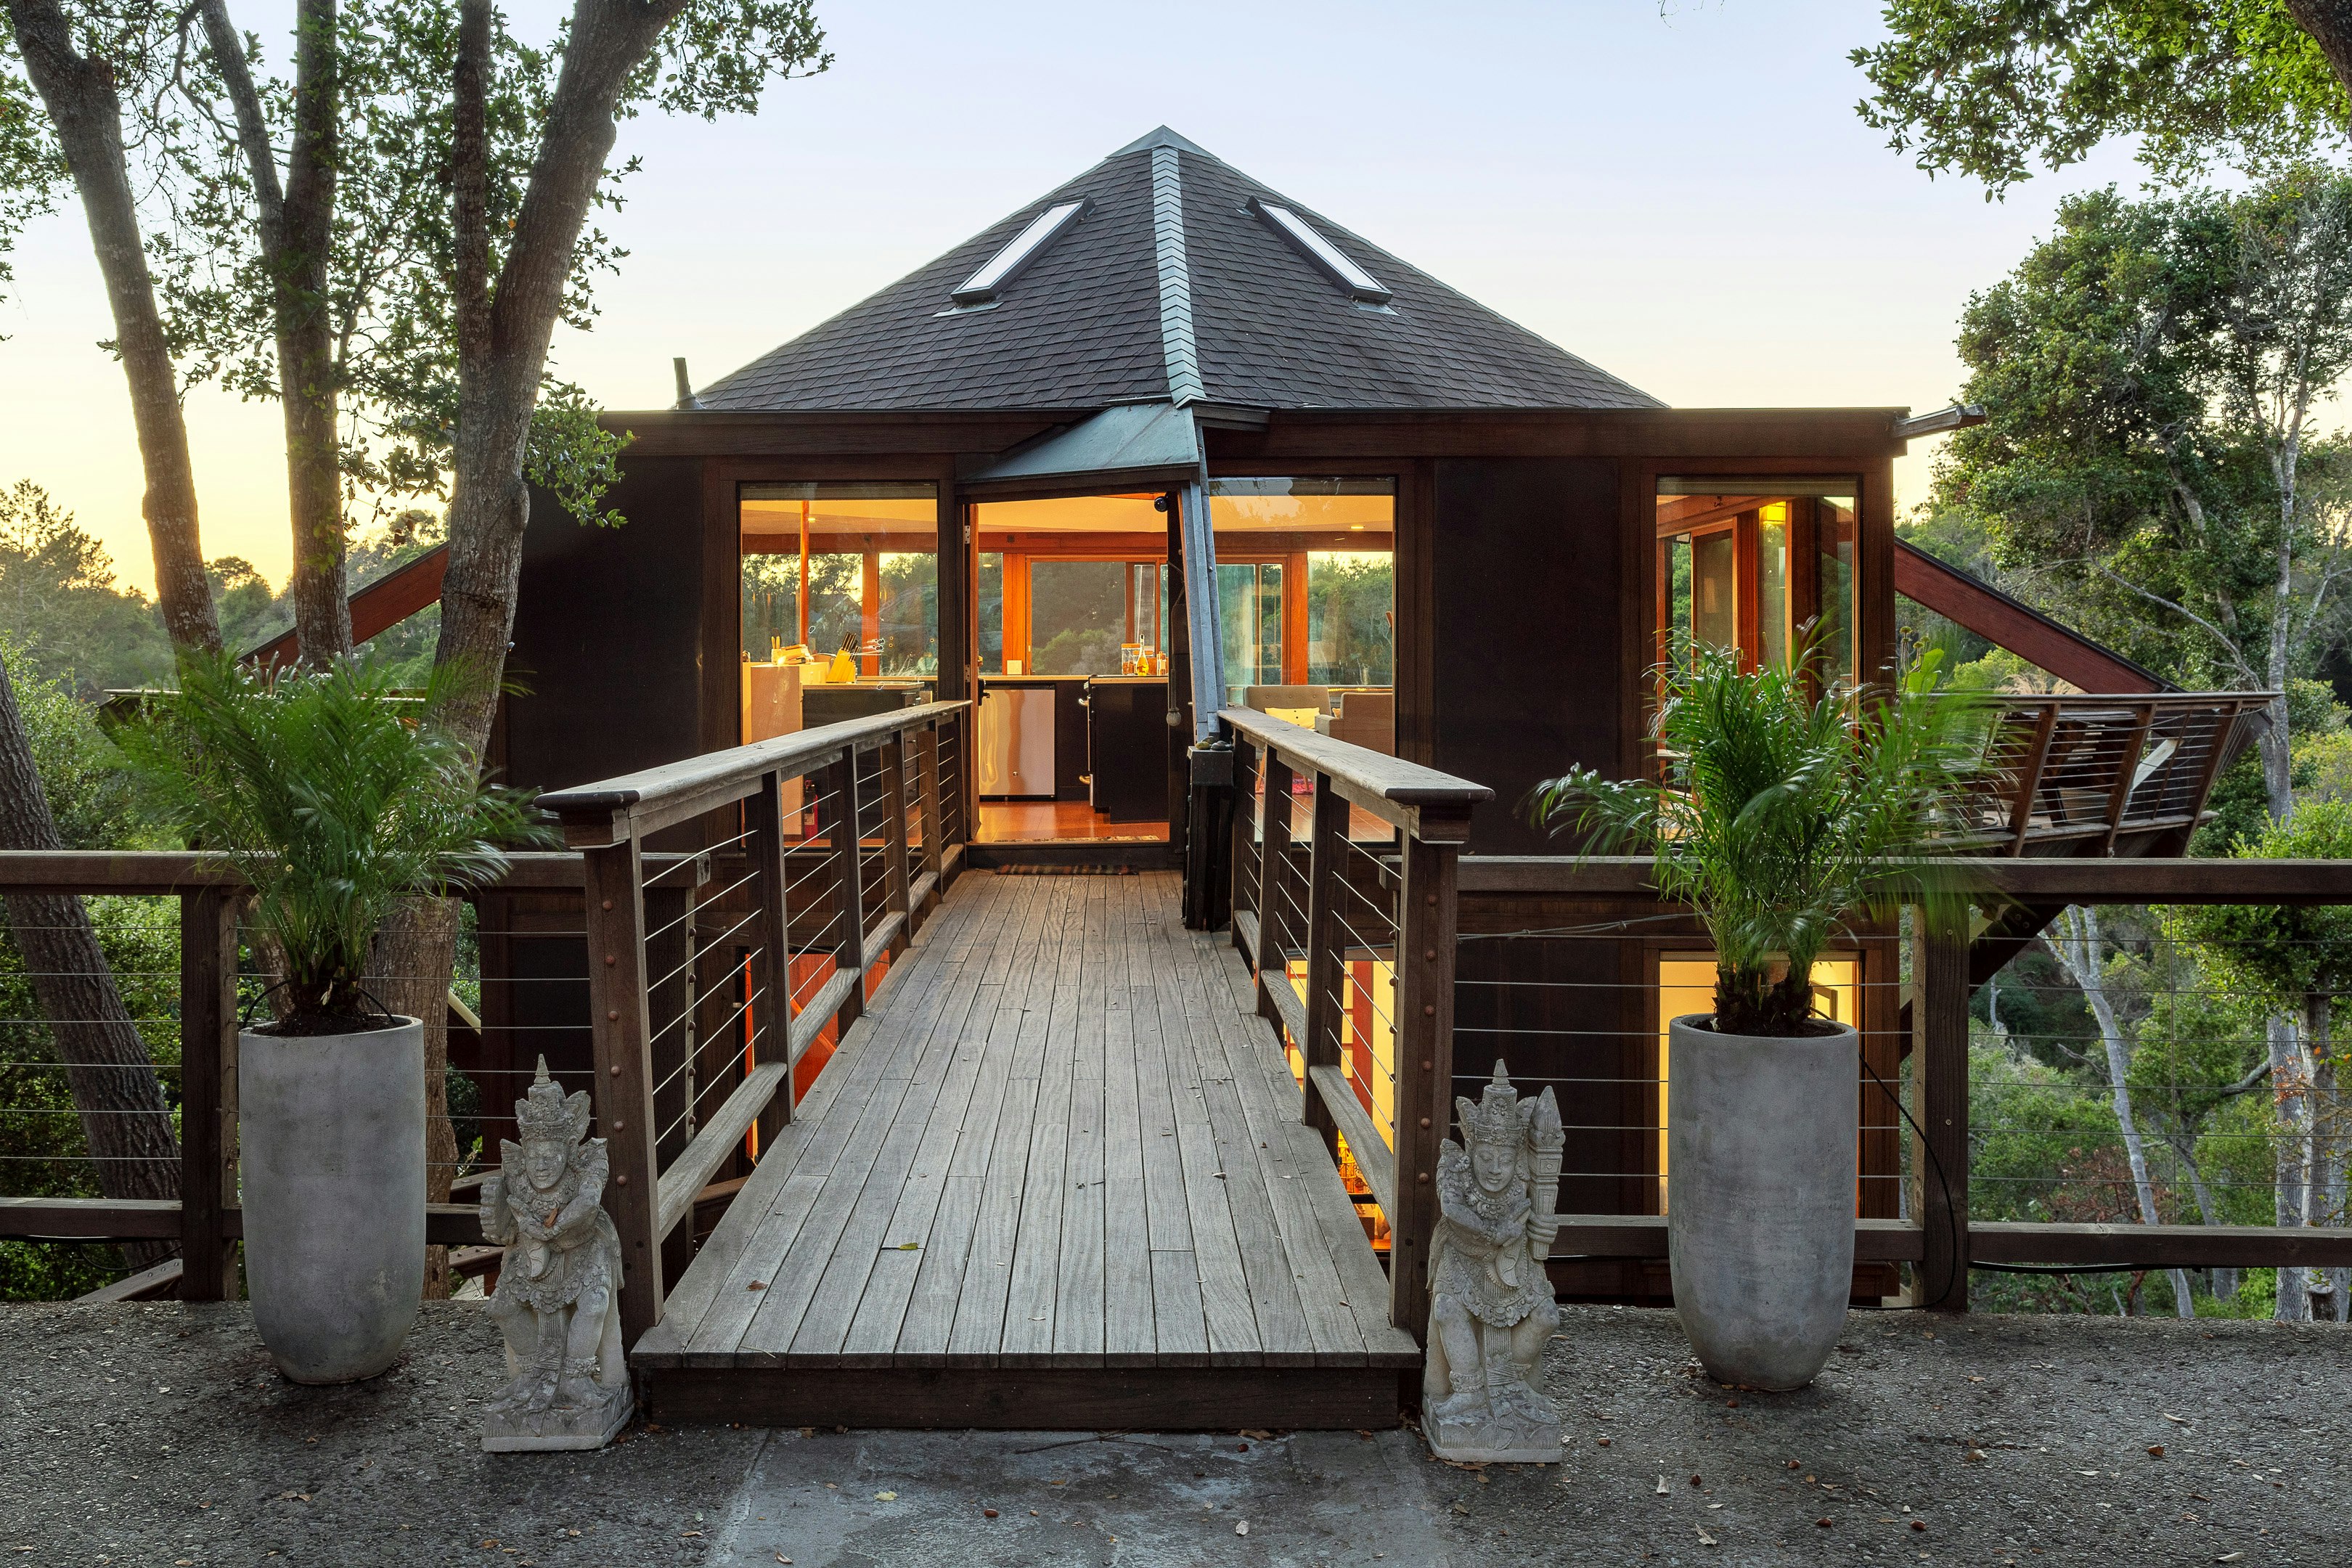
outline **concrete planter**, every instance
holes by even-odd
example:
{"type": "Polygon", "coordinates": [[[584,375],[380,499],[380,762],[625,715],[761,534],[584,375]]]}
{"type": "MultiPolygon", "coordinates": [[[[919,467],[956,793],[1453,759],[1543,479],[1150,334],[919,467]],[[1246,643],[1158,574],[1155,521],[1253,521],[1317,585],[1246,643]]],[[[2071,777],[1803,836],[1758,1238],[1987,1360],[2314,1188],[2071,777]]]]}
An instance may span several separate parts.
{"type": "Polygon", "coordinates": [[[357,1381],[383,1372],[396,1360],[419,1308],[425,1256],[424,1040],[421,1022],[404,1017],[393,1028],[356,1035],[289,1037],[241,1033],[238,1068],[240,1158],[246,1270],[257,1328],[282,1373],[296,1383],[323,1384],[357,1381]]]}
{"type": "Polygon", "coordinates": [[[1809,1384],[1831,1355],[1844,1324],[1851,1288],[1857,1172],[1858,1037],[1851,1026],[1820,1037],[1772,1038],[1717,1034],[1706,1015],[1672,1021],[1668,1131],[1669,1262],[1677,1314],[1697,1355],[1716,1381],[1774,1391],[1809,1384]]]}

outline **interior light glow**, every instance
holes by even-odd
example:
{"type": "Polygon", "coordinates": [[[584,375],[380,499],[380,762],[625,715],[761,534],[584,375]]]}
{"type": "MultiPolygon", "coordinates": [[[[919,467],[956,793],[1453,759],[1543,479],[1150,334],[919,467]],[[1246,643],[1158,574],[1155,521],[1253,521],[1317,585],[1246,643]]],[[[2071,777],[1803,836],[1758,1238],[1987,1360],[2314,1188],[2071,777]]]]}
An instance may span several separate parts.
{"type": "Polygon", "coordinates": [[[1250,209],[1317,266],[1349,290],[1352,299],[1370,305],[1385,305],[1393,294],[1288,208],[1254,197],[1249,201],[1250,209]]]}
{"type": "Polygon", "coordinates": [[[968,307],[995,303],[1001,290],[1065,230],[1083,216],[1091,204],[1087,199],[1058,204],[1044,211],[950,295],[955,305],[968,307]]]}

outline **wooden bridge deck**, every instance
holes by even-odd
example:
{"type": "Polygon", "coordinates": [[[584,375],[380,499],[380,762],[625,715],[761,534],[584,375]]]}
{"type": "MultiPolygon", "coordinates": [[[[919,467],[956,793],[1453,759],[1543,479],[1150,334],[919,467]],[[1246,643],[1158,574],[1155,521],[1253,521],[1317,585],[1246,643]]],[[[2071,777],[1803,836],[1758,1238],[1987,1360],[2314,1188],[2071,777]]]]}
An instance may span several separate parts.
{"type": "Polygon", "coordinates": [[[1255,1014],[1246,973],[1223,939],[1181,929],[1177,876],[970,875],[955,884],[667,1299],[664,1319],[632,1352],[654,1413],[674,1418],[864,1426],[1124,1427],[1355,1426],[1393,1423],[1420,1352],[1387,1321],[1387,1282],[1327,1152],[1299,1118],[1300,1097],[1269,1026],[1255,1014]]]}

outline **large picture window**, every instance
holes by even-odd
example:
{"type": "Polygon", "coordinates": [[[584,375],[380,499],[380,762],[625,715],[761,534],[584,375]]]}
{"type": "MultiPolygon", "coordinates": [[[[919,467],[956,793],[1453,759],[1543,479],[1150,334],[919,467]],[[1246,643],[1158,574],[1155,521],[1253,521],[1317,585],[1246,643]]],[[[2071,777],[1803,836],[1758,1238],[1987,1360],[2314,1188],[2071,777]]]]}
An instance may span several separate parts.
{"type": "Polygon", "coordinates": [[[930,484],[835,482],[746,484],[740,495],[742,655],[748,662],[768,661],[788,649],[802,648],[811,660],[826,661],[847,650],[861,679],[929,679],[938,672],[937,489],[930,484]]]}
{"type": "Polygon", "coordinates": [[[1748,667],[1788,667],[1808,635],[1814,640],[1823,678],[1832,685],[1852,685],[1857,674],[1856,482],[1851,478],[1738,477],[1660,478],[1656,495],[1658,659],[1663,664],[1686,658],[1699,646],[1735,649],[1748,667]]]}
{"type": "Polygon", "coordinates": [[[1164,674],[1168,648],[1167,517],[1149,493],[1066,499],[981,503],[974,508],[979,533],[976,605],[980,673],[990,676],[1066,677],[1164,674]]]}
{"type": "Polygon", "coordinates": [[[1391,688],[1394,681],[1393,568],[1394,480],[1386,478],[1219,478],[1210,482],[1210,512],[1215,538],[1226,683],[1232,700],[1241,701],[1248,687],[1391,688]]]}

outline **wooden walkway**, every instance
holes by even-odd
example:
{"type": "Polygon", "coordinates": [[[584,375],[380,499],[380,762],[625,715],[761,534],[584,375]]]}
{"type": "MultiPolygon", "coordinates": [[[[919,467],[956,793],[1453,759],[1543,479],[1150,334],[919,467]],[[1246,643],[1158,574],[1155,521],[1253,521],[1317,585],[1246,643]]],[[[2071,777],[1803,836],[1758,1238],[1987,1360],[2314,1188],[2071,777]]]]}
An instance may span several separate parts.
{"type": "Polygon", "coordinates": [[[663,1320],[631,1352],[655,1414],[671,1418],[883,1426],[1214,1427],[1391,1425],[1419,1376],[1419,1350],[1388,1321],[1386,1279],[1318,1136],[1300,1122],[1300,1094],[1226,939],[1181,929],[1177,877],[973,874],[959,879],[668,1298],[663,1320]]]}

